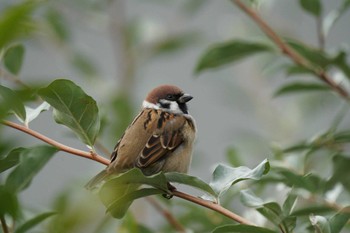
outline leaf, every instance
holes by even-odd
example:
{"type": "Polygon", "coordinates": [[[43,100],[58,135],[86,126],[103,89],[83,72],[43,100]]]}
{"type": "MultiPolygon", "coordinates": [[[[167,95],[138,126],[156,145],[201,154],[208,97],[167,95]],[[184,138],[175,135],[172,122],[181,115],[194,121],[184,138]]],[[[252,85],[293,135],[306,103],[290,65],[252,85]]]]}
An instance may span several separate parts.
{"type": "Polygon", "coordinates": [[[140,169],[134,168],[126,172],[118,175],[108,180],[100,189],[99,194],[101,200],[111,213],[113,217],[118,218],[122,218],[125,214],[129,207],[135,199],[150,195],[159,194],[166,194],[168,191],[168,187],[166,178],[164,174],[160,173],[150,176],[145,176],[140,169]],[[155,187],[151,189],[150,188],[137,190],[143,184],[144,184],[155,187]]]}
{"type": "Polygon", "coordinates": [[[89,78],[93,78],[97,76],[98,72],[96,67],[95,65],[88,56],[85,55],[77,52],[75,52],[72,57],[71,59],[71,63],[75,69],[79,72],[85,77],[89,78]]]}
{"type": "Polygon", "coordinates": [[[100,125],[100,121],[96,101],[85,93],[81,88],[69,80],[58,79],[52,82],[48,87],[40,89],[38,92],[40,96],[54,108],[54,117],[56,122],[64,125],[73,130],[80,139],[86,144],[92,148],[99,131],[100,125]]]}
{"type": "Polygon", "coordinates": [[[306,207],[296,210],[291,213],[292,216],[309,216],[311,214],[316,214],[329,213],[334,211],[334,209],[332,207],[328,206],[324,206],[320,205],[322,206],[310,206],[306,207]]]}
{"type": "Polygon", "coordinates": [[[35,175],[41,170],[57,151],[57,149],[53,147],[44,145],[46,146],[38,146],[30,148],[24,149],[21,154],[21,158],[20,163],[8,176],[6,180],[5,184],[11,191],[16,192],[22,191],[24,189],[28,186],[35,175]]]}
{"type": "Polygon", "coordinates": [[[24,57],[25,50],[23,45],[19,44],[11,46],[7,49],[4,55],[4,64],[8,71],[9,71],[13,74],[18,75],[19,72],[22,66],[23,61],[24,57]]]}
{"type": "Polygon", "coordinates": [[[62,42],[67,42],[70,38],[70,33],[67,26],[65,25],[69,25],[69,23],[65,21],[65,20],[62,14],[55,9],[53,8],[51,8],[46,11],[46,19],[48,24],[51,28],[53,32],[57,39],[58,39],[62,42]]]}
{"type": "Polygon", "coordinates": [[[276,231],[270,230],[271,229],[255,226],[245,225],[239,224],[235,224],[237,225],[228,225],[220,226],[216,228],[211,232],[214,233],[225,233],[236,232],[243,233],[241,232],[248,233],[276,233],[276,231]]]}
{"type": "Polygon", "coordinates": [[[14,193],[5,186],[4,185],[0,185],[0,207],[1,205],[0,212],[0,216],[5,216],[3,215],[7,214],[11,215],[14,218],[16,219],[18,217],[19,213],[19,205],[16,194],[14,193]]]}
{"type": "Polygon", "coordinates": [[[47,102],[42,102],[38,107],[34,109],[27,106],[25,106],[26,116],[26,118],[24,122],[23,123],[28,126],[31,121],[38,117],[41,112],[49,110],[50,106],[47,102]]]}
{"type": "Polygon", "coordinates": [[[274,224],[277,226],[281,226],[282,225],[285,229],[289,229],[289,227],[294,228],[294,225],[290,223],[290,219],[286,218],[282,211],[281,207],[275,202],[268,202],[266,203],[249,190],[242,190],[240,193],[240,198],[242,203],[246,206],[254,208],[261,214],[274,224]]]}
{"type": "Polygon", "coordinates": [[[220,67],[228,64],[232,64],[242,59],[255,54],[263,52],[270,52],[274,50],[271,47],[265,44],[245,41],[241,40],[232,40],[230,41],[216,44],[206,50],[199,60],[198,64],[197,64],[195,72],[199,73],[205,70],[220,67]]]}
{"type": "Polygon", "coordinates": [[[169,182],[173,182],[188,185],[194,187],[206,192],[214,197],[216,197],[216,193],[215,192],[210,185],[206,183],[200,179],[194,176],[190,176],[186,174],[174,172],[170,172],[164,174],[169,182]]]}
{"type": "Polygon", "coordinates": [[[26,149],[23,148],[16,148],[9,152],[7,156],[4,158],[0,159],[0,173],[1,173],[17,165],[20,161],[20,157],[21,153],[26,149]]]}
{"type": "Polygon", "coordinates": [[[340,232],[345,225],[346,225],[350,218],[350,206],[347,206],[341,210],[329,219],[329,224],[331,229],[331,233],[340,233],[340,232]]]}
{"type": "Polygon", "coordinates": [[[350,0],[344,0],[340,7],[337,8],[339,9],[335,9],[329,12],[324,18],[322,25],[322,30],[324,35],[327,36],[329,32],[332,27],[338,20],[348,9],[350,6],[350,0]]]}
{"type": "Polygon", "coordinates": [[[283,207],[282,207],[284,215],[288,216],[289,215],[290,215],[293,210],[295,206],[297,201],[298,195],[293,192],[293,190],[291,190],[288,195],[286,199],[283,204],[283,207]]]}
{"type": "Polygon", "coordinates": [[[350,174],[350,169],[349,171],[350,163],[350,158],[344,155],[337,155],[333,157],[333,173],[330,179],[328,180],[327,185],[329,189],[337,183],[341,183],[344,187],[346,190],[350,191],[350,178],[349,180],[350,174]]]}
{"type": "Polygon", "coordinates": [[[226,157],[228,161],[232,166],[237,167],[241,165],[243,163],[240,160],[239,154],[238,153],[236,149],[237,148],[231,147],[227,149],[226,153],[226,157]]]}
{"type": "Polygon", "coordinates": [[[169,36],[168,38],[164,38],[160,40],[154,44],[152,50],[152,54],[153,56],[157,56],[165,54],[173,53],[182,49],[189,47],[196,42],[198,37],[199,37],[198,34],[185,32],[178,35],[169,36]]]}
{"type": "Polygon", "coordinates": [[[315,16],[320,16],[322,12],[322,6],[320,0],[300,0],[299,2],[303,9],[309,13],[310,13],[315,16]]]}
{"type": "Polygon", "coordinates": [[[144,197],[152,195],[160,194],[164,194],[164,191],[158,189],[152,188],[144,188],[142,189],[126,193],[127,194],[120,198],[115,201],[109,206],[108,207],[107,211],[114,217],[119,219],[123,217],[131,204],[135,200],[144,197]]]}
{"type": "Polygon", "coordinates": [[[1,85],[0,86],[0,101],[2,98],[2,101],[1,102],[7,106],[1,106],[5,108],[4,110],[12,110],[20,119],[24,120],[26,117],[26,115],[23,103],[22,102],[16,93],[12,90],[8,88],[1,85]]]}
{"type": "Polygon", "coordinates": [[[312,193],[322,192],[326,186],[326,182],[320,177],[316,175],[311,173],[303,175],[297,173],[293,171],[286,168],[280,167],[275,167],[274,170],[277,174],[281,175],[284,179],[282,182],[286,185],[292,187],[301,188],[309,191],[312,193]]]}
{"type": "Polygon", "coordinates": [[[322,216],[318,216],[310,215],[309,219],[316,232],[317,233],[331,233],[331,231],[328,220],[326,218],[322,216]]]}
{"type": "Polygon", "coordinates": [[[54,215],[58,213],[55,212],[46,212],[48,213],[43,213],[38,215],[19,226],[15,232],[16,233],[23,233],[27,232],[32,228],[41,223],[41,222],[54,215]]]}
{"type": "Polygon", "coordinates": [[[315,73],[311,70],[302,66],[296,65],[289,65],[284,67],[285,70],[287,75],[290,76],[294,75],[307,74],[311,74],[315,73]]]}
{"type": "Polygon", "coordinates": [[[39,4],[28,1],[27,0],[26,2],[6,8],[0,15],[0,49],[1,49],[8,44],[21,37],[29,34],[33,29],[33,23],[32,25],[33,20],[31,17],[32,13],[39,4]]]}
{"type": "Polygon", "coordinates": [[[276,97],[288,94],[297,94],[301,92],[321,91],[327,91],[331,90],[329,86],[322,84],[314,83],[298,82],[294,82],[285,85],[281,87],[274,93],[274,97],[276,97]]]}
{"type": "Polygon", "coordinates": [[[248,168],[243,166],[235,168],[227,166],[222,164],[218,165],[214,171],[213,175],[212,180],[209,184],[217,194],[218,197],[233,185],[241,181],[251,179],[255,180],[259,180],[263,175],[267,174],[270,168],[269,162],[265,158],[265,160],[258,165],[258,166],[253,169],[248,168]]]}
{"type": "Polygon", "coordinates": [[[310,47],[310,46],[289,38],[285,39],[289,46],[290,46],[306,59],[312,63],[312,64],[322,68],[322,69],[326,69],[327,66],[333,63],[333,59],[319,49],[310,47]]]}

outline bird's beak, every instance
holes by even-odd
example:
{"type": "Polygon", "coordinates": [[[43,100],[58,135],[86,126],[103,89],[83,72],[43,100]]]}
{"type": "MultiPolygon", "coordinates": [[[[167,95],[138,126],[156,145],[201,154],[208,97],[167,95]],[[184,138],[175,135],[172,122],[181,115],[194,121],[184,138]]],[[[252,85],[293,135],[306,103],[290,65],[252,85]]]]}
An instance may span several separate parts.
{"type": "Polygon", "coordinates": [[[190,95],[188,94],[183,94],[178,100],[179,103],[185,103],[191,100],[192,99],[194,98],[190,95]]]}

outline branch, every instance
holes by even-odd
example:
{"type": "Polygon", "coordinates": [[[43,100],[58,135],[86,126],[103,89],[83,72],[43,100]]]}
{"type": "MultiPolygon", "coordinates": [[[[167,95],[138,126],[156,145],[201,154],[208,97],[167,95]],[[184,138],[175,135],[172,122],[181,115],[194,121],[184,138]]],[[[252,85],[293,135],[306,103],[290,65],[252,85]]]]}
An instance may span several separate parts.
{"type": "Polygon", "coordinates": [[[236,214],[216,203],[199,198],[182,192],[175,190],[171,193],[175,196],[197,204],[213,210],[237,222],[242,224],[249,225],[255,225],[246,219],[236,214]]]}
{"type": "Polygon", "coordinates": [[[256,11],[251,8],[247,6],[239,0],[231,0],[231,2],[238,6],[242,10],[250,17],[251,17],[265,34],[279,47],[284,54],[293,60],[297,64],[308,69],[312,70],[320,79],[331,87],[335,91],[341,96],[348,100],[349,100],[349,95],[345,89],[334,82],[332,78],[328,76],[322,68],[313,66],[308,60],[303,57],[282,40],[266,22],[258,15],[256,11]]]}
{"type": "Polygon", "coordinates": [[[146,197],[146,199],[158,212],[162,214],[165,219],[179,232],[181,233],[185,233],[186,231],[186,229],[182,226],[180,222],[179,223],[170,212],[164,208],[153,198],[149,196],[150,197],[146,197]]]}
{"type": "MultiPolygon", "coordinates": [[[[53,146],[62,151],[82,157],[96,161],[105,165],[109,165],[110,161],[109,160],[94,153],[84,151],[73,148],[60,143],[37,132],[24,126],[5,120],[0,122],[5,125],[23,132],[32,136],[53,146]]],[[[176,190],[171,192],[173,195],[186,200],[213,210],[239,223],[247,225],[255,225],[246,219],[240,216],[217,204],[200,198],[176,190]]]]}
{"type": "Polygon", "coordinates": [[[8,227],[6,223],[5,217],[1,215],[0,218],[1,225],[4,233],[9,233],[9,231],[8,227]]]}
{"type": "Polygon", "coordinates": [[[107,165],[111,162],[107,159],[94,153],[88,152],[81,150],[76,149],[65,145],[45,136],[39,133],[38,132],[24,126],[17,124],[16,123],[4,120],[1,123],[10,127],[16,129],[32,136],[53,146],[62,151],[82,157],[83,157],[96,161],[105,165],[107,165]]]}

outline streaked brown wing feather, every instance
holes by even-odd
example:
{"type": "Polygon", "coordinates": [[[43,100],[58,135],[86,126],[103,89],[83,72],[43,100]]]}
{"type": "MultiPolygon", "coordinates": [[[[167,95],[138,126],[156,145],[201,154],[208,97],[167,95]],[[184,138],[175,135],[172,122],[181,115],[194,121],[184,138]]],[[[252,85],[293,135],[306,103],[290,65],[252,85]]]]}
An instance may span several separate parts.
{"type": "Polygon", "coordinates": [[[162,128],[159,129],[157,133],[151,136],[142,152],[137,161],[137,167],[144,168],[150,166],[165,157],[179,146],[180,146],[183,141],[183,136],[181,133],[181,128],[184,126],[185,120],[181,117],[173,115],[164,115],[164,117],[159,119],[162,123],[162,128]]]}

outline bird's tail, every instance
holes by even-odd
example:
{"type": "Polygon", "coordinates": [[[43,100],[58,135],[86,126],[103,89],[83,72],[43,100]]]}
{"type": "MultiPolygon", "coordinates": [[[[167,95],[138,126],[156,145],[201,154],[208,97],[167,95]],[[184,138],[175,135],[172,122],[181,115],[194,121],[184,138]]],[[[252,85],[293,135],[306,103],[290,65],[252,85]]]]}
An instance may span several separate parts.
{"type": "Polygon", "coordinates": [[[98,188],[102,182],[103,181],[106,179],[109,174],[106,169],[104,170],[103,170],[91,179],[85,186],[86,189],[91,190],[98,188]]]}

